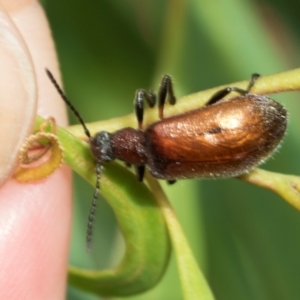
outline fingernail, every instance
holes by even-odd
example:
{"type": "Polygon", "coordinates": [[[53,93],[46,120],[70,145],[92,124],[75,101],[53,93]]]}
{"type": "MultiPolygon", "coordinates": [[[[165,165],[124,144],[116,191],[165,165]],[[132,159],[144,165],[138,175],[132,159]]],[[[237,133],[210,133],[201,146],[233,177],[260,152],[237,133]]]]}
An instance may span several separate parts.
{"type": "Polygon", "coordinates": [[[17,163],[18,156],[18,152],[24,140],[31,132],[33,127],[36,114],[37,98],[37,87],[33,64],[27,47],[19,32],[13,22],[2,7],[0,5],[0,100],[0,186],[5,180],[9,179],[17,163]]]}

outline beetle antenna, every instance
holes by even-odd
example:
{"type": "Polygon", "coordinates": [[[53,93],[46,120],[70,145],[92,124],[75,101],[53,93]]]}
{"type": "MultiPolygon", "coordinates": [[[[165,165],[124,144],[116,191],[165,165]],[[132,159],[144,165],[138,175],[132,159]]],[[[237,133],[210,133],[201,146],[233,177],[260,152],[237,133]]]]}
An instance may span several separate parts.
{"type": "MultiPolygon", "coordinates": [[[[97,161],[96,166],[96,181],[95,190],[89,215],[88,220],[86,238],[86,249],[89,253],[91,251],[91,247],[93,228],[94,219],[97,206],[97,202],[99,197],[100,189],[100,181],[102,169],[101,165],[101,161],[97,161]]],[[[79,113],[73,105],[66,96],[52,74],[47,68],[46,72],[50,80],[53,84],[61,97],[75,115],[76,116],[83,127],[85,133],[91,142],[93,141],[93,137],[91,136],[90,132],[86,126],[85,123],[79,113]]]]}
{"type": "Polygon", "coordinates": [[[87,252],[90,252],[91,250],[91,246],[93,230],[94,219],[96,211],[99,194],[100,188],[100,180],[102,168],[101,166],[101,162],[99,160],[96,165],[96,183],[94,195],[90,212],[88,219],[87,229],[86,236],[86,248],[87,252]]]}
{"type": "Polygon", "coordinates": [[[94,139],[93,138],[90,133],[90,132],[86,126],[85,123],[79,113],[73,105],[66,96],[57,82],[54,77],[52,73],[46,68],[46,72],[50,80],[53,84],[61,97],[64,101],[66,103],[77,118],[83,127],[84,131],[86,135],[89,139],[90,141],[94,139]]]}

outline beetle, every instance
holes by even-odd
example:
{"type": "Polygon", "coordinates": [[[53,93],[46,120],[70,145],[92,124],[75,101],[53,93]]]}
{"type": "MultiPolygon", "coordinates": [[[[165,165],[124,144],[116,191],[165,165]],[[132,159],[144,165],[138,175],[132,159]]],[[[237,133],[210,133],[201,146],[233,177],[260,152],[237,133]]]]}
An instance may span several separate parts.
{"type": "Polygon", "coordinates": [[[167,100],[172,105],[176,104],[171,77],[167,75],[163,76],[159,89],[157,97],[152,91],[138,90],[135,95],[134,108],[138,124],[138,130],[130,127],[123,128],[113,133],[102,131],[92,137],[81,116],[64,94],[49,70],[46,70],[48,76],[63,99],[77,117],[89,139],[91,151],[96,161],[97,182],[88,224],[87,236],[86,241],[89,249],[91,241],[93,222],[100,185],[100,180],[102,163],[118,159],[130,165],[135,165],[138,180],[143,181],[145,166],[155,178],[168,180],[171,184],[177,179],[200,178],[218,178],[235,177],[247,172],[267,159],[278,146],[284,135],[287,125],[287,111],[281,104],[267,97],[249,93],[259,76],[258,74],[253,74],[246,90],[235,87],[228,87],[217,92],[209,99],[204,107],[166,118],[163,117],[164,105],[167,100]],[[159,121],[153,123],[143,129],[144,102],[146,101],[151,108],[156,104],[156,97],[158,102],[159,121]],[[239,95],[229,100],[222,99],[231,92],[237,92],[239,95]]]}

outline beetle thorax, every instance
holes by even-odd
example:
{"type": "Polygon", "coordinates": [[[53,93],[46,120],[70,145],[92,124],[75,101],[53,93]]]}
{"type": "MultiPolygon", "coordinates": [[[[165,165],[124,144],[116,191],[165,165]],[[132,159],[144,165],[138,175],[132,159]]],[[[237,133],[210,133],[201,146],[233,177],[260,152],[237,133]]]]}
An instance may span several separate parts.
{"type": "Polygon", "coordinates": [[[129,127],[120,130],[111,135],[111,142],[113,150],[114,155],[116,159],[119,159],[127,163],[139,166],[140,165],[146,164],[147,160],[145,150],[145,142],[144,131],[138,130],[129,127]]]}

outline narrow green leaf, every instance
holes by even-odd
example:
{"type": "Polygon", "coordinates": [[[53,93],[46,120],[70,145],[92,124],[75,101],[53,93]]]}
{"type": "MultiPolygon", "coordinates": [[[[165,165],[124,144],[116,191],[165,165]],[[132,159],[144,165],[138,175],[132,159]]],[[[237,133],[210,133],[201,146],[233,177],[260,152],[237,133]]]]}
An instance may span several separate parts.
{"type": "Polygon", "coordinates": [[[190,300],[213,300],[214,298],[209,286],[204,276],[200,270],[189,246],[180,225],[172,208],[170,205],[166,196],[162,189],[156,180],[149,176],[148,175],[147,180],[157,199],[165,218],[175,252],[182,289],[183,299],[190,300]]]}

